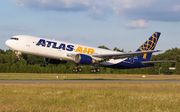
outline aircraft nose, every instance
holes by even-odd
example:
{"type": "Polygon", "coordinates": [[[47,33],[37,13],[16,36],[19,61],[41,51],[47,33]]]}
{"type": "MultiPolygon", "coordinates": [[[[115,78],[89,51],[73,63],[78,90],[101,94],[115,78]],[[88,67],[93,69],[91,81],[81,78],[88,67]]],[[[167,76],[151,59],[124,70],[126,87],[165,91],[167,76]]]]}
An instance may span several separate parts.
{"type": "Polygon", "coordinates": [[[10,47],[12,43],[11,42],[10,40],[8,40],[4,43],[10,48],[12,47],[10,47]]]}
{"type": "Polygon", "coordinates": [[[5,43],[9,48],[9,46],[10,43],[8,39],[5,43]]]}

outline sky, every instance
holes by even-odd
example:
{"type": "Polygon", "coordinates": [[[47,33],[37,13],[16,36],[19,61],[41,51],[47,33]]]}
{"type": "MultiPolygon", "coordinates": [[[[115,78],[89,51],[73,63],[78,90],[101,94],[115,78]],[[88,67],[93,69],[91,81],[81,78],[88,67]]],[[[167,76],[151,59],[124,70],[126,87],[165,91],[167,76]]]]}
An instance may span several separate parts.
{"type": "Polygon", "coordinates": [[[161,35],[157,44],[156,49],[160,49],[164,52],[169,49],[176,48],[174,47],[180,48],[180,0],[0,0],[0,49],[6,50],[10,49],[5,45],[5,41],[15,35],[28,35],[47,38],[72,43],[96,47],[103,45],[113,50],[114,47],[128,51],[136,51],[155,31],[161,32],[161,35]]]}

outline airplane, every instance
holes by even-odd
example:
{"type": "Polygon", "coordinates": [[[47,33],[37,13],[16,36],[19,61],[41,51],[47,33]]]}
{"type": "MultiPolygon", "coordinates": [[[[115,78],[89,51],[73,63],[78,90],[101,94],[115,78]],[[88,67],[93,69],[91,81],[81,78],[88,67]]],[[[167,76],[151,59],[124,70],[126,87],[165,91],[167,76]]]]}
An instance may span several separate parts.
{"type": "Polygon", "coordinates": [[[65,42],[53,40],[37,37],[25,35],[20,35],[14,36],[6,41],[5,44],[10,48],[14,50],[17,56],[17,60],[20,61],[20,57],[19,57],[22,53],[32,55],[44,57],[44,61],[47,63],[56,64],[63,64],[67,62],[68,61],[74,62],[76,67],[71,71],[76,72],[81,72],[82,70],[81,68],[77,68],[79,64],[86,65],[91,65],[93,66],[91,70],[90,71],[91,73],[100,72],[100,68],[97,67],[106,67],[118,69],[127,69],[136,68],[149,67],[154,66],[155,63],[174,62],[176,61],[170,61],[172,60],[162,61],[150,61],[150,60],[152,53],[156,52],[160,52],[162,50],[154,50],[158,40],[161,33],[159,32],[155,32],[151,37],[136,50],[136,52],[132,52],[126,53],[97,48],[81,45],[65,42]]]}

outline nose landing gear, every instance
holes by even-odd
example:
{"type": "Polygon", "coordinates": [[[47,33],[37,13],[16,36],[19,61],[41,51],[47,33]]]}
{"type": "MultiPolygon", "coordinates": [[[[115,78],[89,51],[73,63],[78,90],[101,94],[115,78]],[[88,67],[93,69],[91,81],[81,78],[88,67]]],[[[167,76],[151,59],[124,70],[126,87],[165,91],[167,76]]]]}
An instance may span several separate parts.
{"type": "Polygon", "coordinates": [[[19,51],[15,51],[15,53],[17,57],[17,61],[20,61],[21,60],[19,56],[21,55],[21,52],[19,51]]]}

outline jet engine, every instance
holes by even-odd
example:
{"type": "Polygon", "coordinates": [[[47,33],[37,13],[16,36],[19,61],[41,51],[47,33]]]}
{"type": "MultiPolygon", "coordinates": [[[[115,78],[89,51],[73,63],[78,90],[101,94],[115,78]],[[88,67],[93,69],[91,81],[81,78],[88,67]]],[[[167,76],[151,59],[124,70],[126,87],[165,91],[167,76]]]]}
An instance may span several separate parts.
{"type": "Polygon", "coordinates": [[[83,54],[76,54],[75,57],[75,62],[79,64],[83,64],[88,65],[95,63],[96,63],[96,60],[91,57],[91,56],[83,54]]]}

